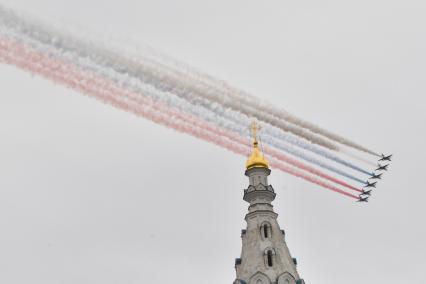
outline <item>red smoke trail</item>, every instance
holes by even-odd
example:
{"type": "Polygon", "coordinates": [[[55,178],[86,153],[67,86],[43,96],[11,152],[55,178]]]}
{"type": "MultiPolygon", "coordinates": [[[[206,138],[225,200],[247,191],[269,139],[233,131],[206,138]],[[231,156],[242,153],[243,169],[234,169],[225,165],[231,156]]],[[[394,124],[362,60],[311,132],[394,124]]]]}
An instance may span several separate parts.
{"type": "MultiPolygon", "coordinates": [[[[195,118],[188,116],[166,107],[159,103],[124,90],[112,83],[91,73],[79,69],[73,65],[64,63],[49,57],[41,53],[35,52],[21,45],[8,41],[0,41],[0,59],[8,63],[41,75],[52,80],[63,84],[71,88],[81,92],[95,97],[114,106],[147,118],[157,123],[162,124],[180,131],[221,146],[239,154],[245,155],[247,147],[235,144],[232,140],[245,144],[242,137],[234,135],[210,125],[206,122],[202,123],[195,118]],[[205,131],[207,130],[229,138],[231,141],[205,131]],[[136,97],[139,107],[129,101],[134,101],[136,97]],[[140,107],[142,102],[142,107],[148,107],[153,110],[147,110],[140,107]],[[198,130],[191,126],[196,124],[198,130]],[[192,125],[187,122],[191,121],[192,125]]],[[[277,161],[272,161],[271,164],[283,171],[301,178],[326,188],[353,198],[358,198],[357,196],[350,194],[311,176],[303,173],[291,167],[283,165],[277,161]]],[[[298,162],[297,166],[306,166],[298,162]]],[[[324,178],[330,177],[323,174],[324,178]]]]}

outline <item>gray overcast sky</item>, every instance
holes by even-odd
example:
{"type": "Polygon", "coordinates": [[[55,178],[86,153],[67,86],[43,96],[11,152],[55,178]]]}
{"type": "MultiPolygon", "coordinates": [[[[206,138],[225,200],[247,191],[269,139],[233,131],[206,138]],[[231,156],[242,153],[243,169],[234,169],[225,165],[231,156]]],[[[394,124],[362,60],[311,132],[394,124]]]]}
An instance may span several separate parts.
{"type": "MultiPolygon", "coordinates": [[[[272,171],[271,182],[279,195],[274,203],[280,225],[287,231],[287,242],[293,256],[297,258],[299,271],[307,283],[423,283],[426,263],[425,192],[422,167],[425,162],[426,124],[425,86],[426,64],[425,1],[362,0],[357,1],[129,1],[0,0],[2,4],[22,10],[46,20],[147,44],[289,110],[297,115],[379,151],[395,154],[394,162],[367,206],[361,206],[345,198],[277,171],[272,171]]],[[[0,65],[0,283],[80,284],[145,283],[232,283],[235,277],[233,265],[241,250],[240,229],[245,227],[244,216],[248,207],[242,199],[242,190],[248,183],[243,173],[245,159],[220,148],[156,125],[9,66],[0,65]]]]}

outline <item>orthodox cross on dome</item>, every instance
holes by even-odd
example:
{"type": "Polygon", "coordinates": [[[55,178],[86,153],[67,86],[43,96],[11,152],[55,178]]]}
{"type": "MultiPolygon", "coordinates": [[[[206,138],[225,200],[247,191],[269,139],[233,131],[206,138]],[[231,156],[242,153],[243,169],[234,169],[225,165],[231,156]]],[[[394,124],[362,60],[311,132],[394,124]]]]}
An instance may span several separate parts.
{"type": "Polygon", "coordinates": [[[257,143],[257,135],[261,128],[261,126],[255,121],[253,121],[250,126],[250,129],[252,133],[254,143],[257,143]]]}
{"type": "Polygon", "coordinates": [[[246,163],[246,169],[248,169],[256,167],[269,168],[269,164],[267,160],[265,158],[262,151],[260,151],[258,144],[257,137],[260,127],[256,121],[253,121],[250,126],[250,129],[252,133],[253,139],[253,143],[251,152],[246,163]]]}

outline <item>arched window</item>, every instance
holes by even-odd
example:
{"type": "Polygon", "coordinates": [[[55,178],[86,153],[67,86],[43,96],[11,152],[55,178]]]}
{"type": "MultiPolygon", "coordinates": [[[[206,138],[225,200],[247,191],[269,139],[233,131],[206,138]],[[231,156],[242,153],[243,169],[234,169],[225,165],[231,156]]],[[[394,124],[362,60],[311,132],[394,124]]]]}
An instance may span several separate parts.
{"type": "Polygon", "coordinates": [[[266,239],[271,238],[272,234],[272,231],[271,224],[267,222],[263,222],[261,225],[260,230],[261,228],[261,235],[263,239],[266,239]]]}
{"type": "Polygon", "coordinates": [[[267,263],[268,267],[272,267],[273,265],[273,254],[271,250],[268,250],[267,253],[267,263]]]}
{"type": "Polygon", "coordinates": [[[266,268],[270,268],[274,266],[276,261],[276,253],[274,249],[270,247],[266,249],[265,248],[264,255],[264,260],[266,268]]]}

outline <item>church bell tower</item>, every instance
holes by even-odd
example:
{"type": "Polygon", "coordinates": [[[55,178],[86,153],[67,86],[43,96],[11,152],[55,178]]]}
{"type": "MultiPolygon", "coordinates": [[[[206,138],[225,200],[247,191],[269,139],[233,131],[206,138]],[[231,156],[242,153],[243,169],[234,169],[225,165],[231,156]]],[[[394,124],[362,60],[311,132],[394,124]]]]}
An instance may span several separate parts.
{"type": "Polygon", "coordinates": [[[295,259],[291,257],[290,253],[285,241],[285,231],[280,229],[277,220],[278,215],[273,210],[272,202],[276,195],[273,188],[268,182],[268,177],[270,174],[269,164],[260,150],[257,139],[257,133],[259,128],[255,122],[251,126],[253,137],[253,145],[251,154],[247,161],[245,174],[249,179],[249,186],[244,191],[243,199],[249,203],[248,212],[245,217],[247,224],[246,229],[241,231],[242,245],[241,257],[235,260],[236,278],[233,284],[304,284],[297,271],[296,267],[297,263],[295,259]]]}

